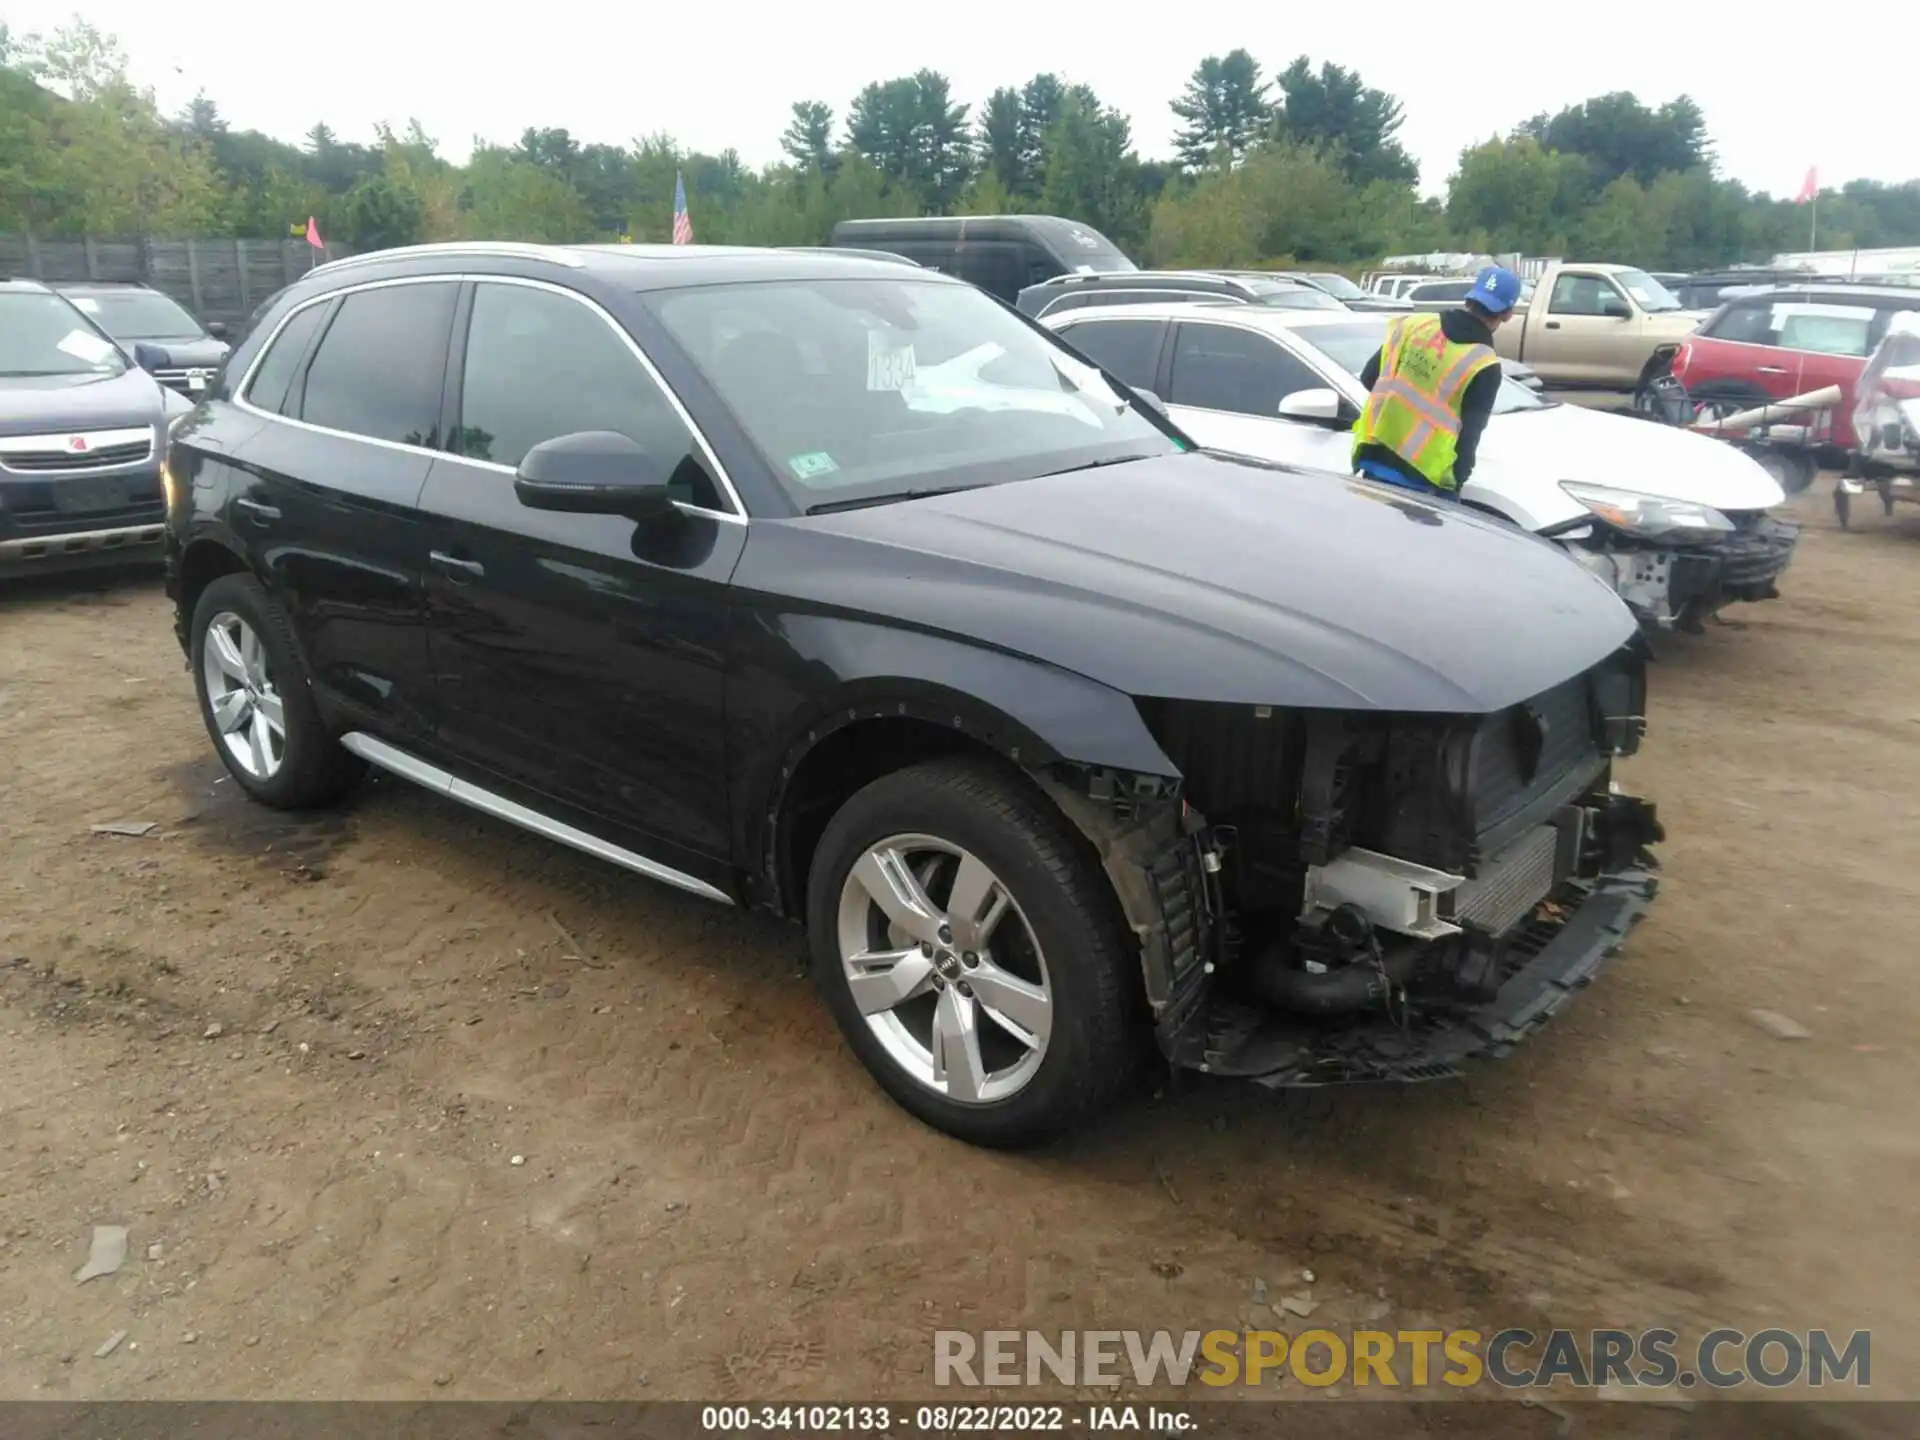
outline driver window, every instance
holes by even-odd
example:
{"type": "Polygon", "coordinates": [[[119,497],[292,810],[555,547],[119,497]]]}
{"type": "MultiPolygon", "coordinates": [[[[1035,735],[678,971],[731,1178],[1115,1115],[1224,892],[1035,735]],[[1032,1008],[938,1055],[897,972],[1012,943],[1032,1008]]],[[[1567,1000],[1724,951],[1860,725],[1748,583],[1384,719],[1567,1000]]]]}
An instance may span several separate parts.
{"type": "Polygon", "coordinates": [[[1186,323],[1177,328],[1168,403],[1276,419],[1282,398],[1299,390],[1327,388],[1327,382],[1275,342],[1250,330],[1222,325],[1186,323]]]}
{"type": "Polygon", "coordinates": [[[457,450],[464,456],[506,466],[517,466],[530,448],[549,439],[586,430],[625,434],[675,474],[670,493],[682,503],[723,512],[731,510],[702,466],[678,463],[696,450],[692,436],[661,389],[609,322],[582,302],[546,289],[484,282],[476,287],[465,351],[457,450]]]}
{"type": "Polygon", "coordinates": [[[1549,303],[1549,314],[1598,317],[1606,315],[1608,304],[1626,304],[1613,286],[1605,278],[1583,275],[1562,275],[1556,280],[1549,303]]]}

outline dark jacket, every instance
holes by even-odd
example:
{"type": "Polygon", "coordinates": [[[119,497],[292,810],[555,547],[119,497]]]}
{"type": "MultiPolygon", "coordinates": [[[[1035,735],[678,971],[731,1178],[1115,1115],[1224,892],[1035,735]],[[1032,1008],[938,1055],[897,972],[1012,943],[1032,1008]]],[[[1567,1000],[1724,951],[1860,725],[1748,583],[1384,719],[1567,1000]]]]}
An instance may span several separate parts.
{"type": "MultiPolygon", "coordinates": [[[[1495,401],[1502,378],[1502,367],[1497,363],[1476,374],[1461,396],[1461,424],[1453,475],[1457,487],[1464,487],[1472,473],[1478,442],[1495,401]]],[[[1440,312],[1442,333],[1453,343],[1493,345],[1493,334],[1482,320],[1463,308],[1440,312]]],[[[1425,487],[1425,478],[1387,446],[1370,443],[1360,448],[1355,460],[1370,460],[1386,465],[1425,487]]],[[[1370,392],[1379,378],[1382,355],[1377,352],[1367,363],[1359,378],[1370,392]]]]}

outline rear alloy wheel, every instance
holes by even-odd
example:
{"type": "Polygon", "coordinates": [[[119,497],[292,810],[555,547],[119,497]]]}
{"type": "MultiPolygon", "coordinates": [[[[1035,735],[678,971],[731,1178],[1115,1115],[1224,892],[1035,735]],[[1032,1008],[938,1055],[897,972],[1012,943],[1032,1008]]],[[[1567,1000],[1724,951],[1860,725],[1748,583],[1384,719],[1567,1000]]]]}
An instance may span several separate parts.
{"type": "Polygon", "coordinates": [[[203,678],[215,734],[227,752],[228,764],[238,765],[247,776],[262,783],[271,781],[285,761],[286,741],[284,705],[269,671],[260,638],[244,619],[230,611],[221,611],[209,621],[202,653],[203,678]]]}
{"type": "Polygon", "coordinates": [[[928,1123],[973,1143],[1004,1147],[1037,1143],[1075,1126],[1110,1101],[1133,1072],[1140,1052],[1136,1027],[1137,964],[1126,957],[1108,882],[1051,804],[1020,777],[974,762],[938,761],[887,775],[856,794],[831,821],[816,852],[809,883],[809,914],[816,975],[851,1047],[891,1097],[928,1123]]]}
{"type": "Polygon", "coordinates": [[[275,808],[293,809],[326,804],[339,797],[365,767],[329,734],[316,706],[306,671],[285,614],[252,575],[232,574],[215,579],[199,597],[191,624],[191,663],[207,731],[229,773],[252,798],[275,808]]]}

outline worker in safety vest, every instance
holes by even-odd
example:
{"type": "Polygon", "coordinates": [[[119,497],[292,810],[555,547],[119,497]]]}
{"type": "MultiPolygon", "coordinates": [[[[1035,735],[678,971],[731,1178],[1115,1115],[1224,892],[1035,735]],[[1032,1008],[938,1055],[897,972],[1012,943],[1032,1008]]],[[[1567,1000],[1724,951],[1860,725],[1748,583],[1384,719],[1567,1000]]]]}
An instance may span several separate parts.
{"type": "Polygon", "coordinates": [[[1518,276],[1503,267],[1489,266],[1480,271],[1461,308],[1437,314],[1414,314],[1394,321],[1381,351],[1369,360],[1360,377],[1371,395],[1354,427],[1353,462],[1357,474],[1432,496],[1455,499],[1472,473],[1478,442],[1497,395],[1502,375],[1494,347],[1494,332],[1509,319],[1523,287],[1518,276]]]}

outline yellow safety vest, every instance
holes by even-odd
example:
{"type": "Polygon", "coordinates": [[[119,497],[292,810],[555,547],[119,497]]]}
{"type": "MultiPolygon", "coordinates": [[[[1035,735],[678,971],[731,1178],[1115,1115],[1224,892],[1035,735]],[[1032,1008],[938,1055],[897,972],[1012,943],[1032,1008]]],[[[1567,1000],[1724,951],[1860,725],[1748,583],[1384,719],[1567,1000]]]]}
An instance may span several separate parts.
{"type": "Polygon", "coordinates": [[[1460,400],[1473,377],[1499,360],[1490,345],[1456,343],[1446,338],[1437,315],[1420,315],[1394,321],[1383,348],[1379,374],[1368,401],[1354,427],[1353,453],[1357,461],[1361,448],[1372,443],[1392,450],[1435,486],[1449,491],[1457,488],[1453,472],[1461,426],[1460,400]]]}

